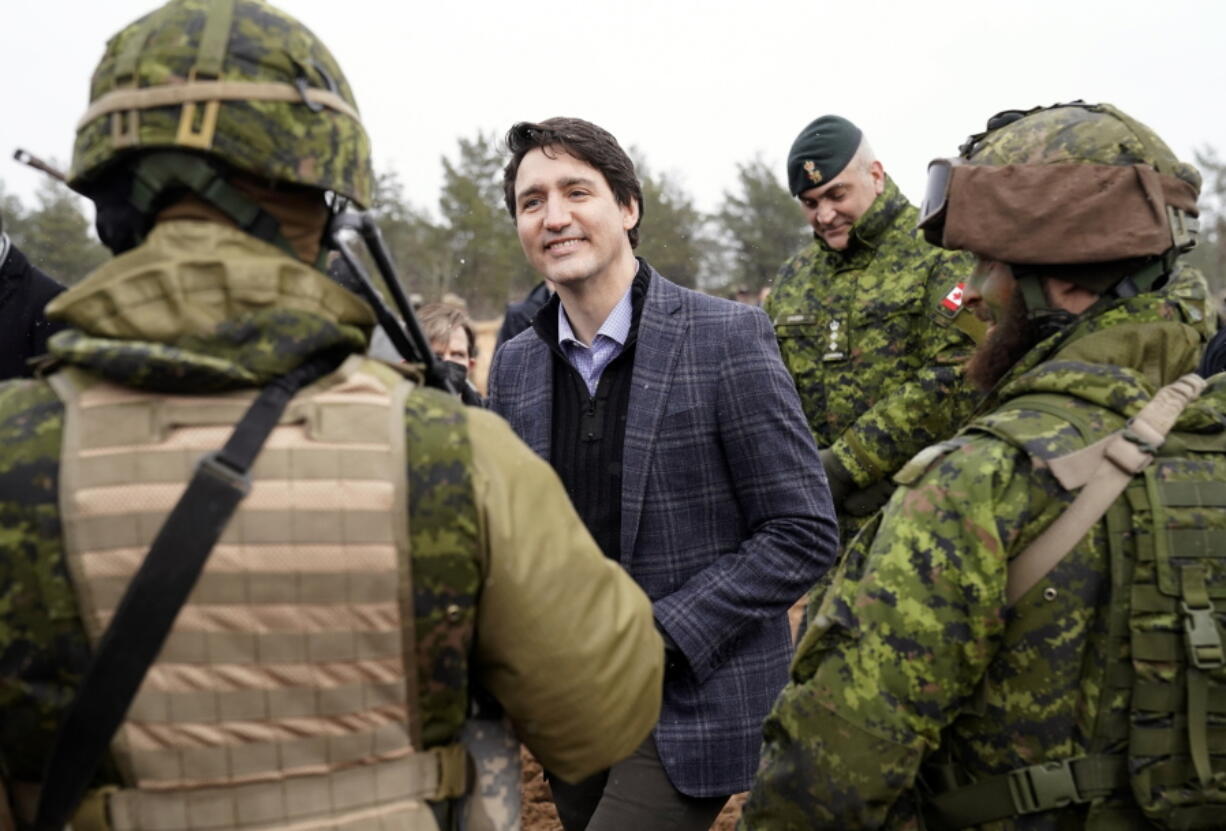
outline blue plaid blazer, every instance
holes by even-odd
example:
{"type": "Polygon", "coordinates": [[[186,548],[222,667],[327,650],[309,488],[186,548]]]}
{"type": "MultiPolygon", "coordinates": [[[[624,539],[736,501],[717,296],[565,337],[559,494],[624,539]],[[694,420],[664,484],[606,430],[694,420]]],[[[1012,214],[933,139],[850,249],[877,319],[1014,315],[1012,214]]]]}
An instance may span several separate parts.
{"type": "MultiPolygon", "coordinates": [[[[655,619],[686,656],[666,671],[662,713],[655,734],[661,759],[674,786],[691,797],[725,795],[748,789],[758,761],[762,721],[786,681],[791,649],[786,610],[830,567],[837,549],[836,521],[819,458],[792,380],[781,361],[770,321],[760,309],[680,288],[653,271],[638,328],[624,446],[620,562],[652,599],[655,619]]],[[[531,448],[548,461],[550,454],[553,377],[553,354],[532,328],[503,345],[494,357],[490,375],[490,404],[531,448]]]]}

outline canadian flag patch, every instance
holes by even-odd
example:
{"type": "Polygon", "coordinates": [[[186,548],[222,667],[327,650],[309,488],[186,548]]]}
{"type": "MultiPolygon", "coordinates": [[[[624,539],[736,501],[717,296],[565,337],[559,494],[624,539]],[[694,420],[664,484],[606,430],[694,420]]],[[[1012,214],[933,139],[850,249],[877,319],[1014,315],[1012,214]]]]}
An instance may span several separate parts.
{"type": "Polygon", "coordinates": [[[963,297],[965,286],[965,282],[959,282],[950,291],[941,302],[944,308],[951,312],[957,312],[962,308],[963,302],[963,297]]]}

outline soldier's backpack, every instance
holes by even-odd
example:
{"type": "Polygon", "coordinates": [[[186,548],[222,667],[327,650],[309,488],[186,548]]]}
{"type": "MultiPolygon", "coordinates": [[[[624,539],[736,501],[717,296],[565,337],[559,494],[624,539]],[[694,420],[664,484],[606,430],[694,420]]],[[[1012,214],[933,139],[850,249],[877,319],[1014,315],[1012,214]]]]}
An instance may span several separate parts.
{"type": "MultiPolygon", "coordinates": [[[[1100,701],[1129,701],[1127,708],[1103,708],[1087,756],[1035,765],[935,795],[928,806],[933,828],[963,828],[1013,816],[1036,813],[1129,792],[1152,827],[1193,831],[1226,828],[1226,484],[1220,474],[1226,450],[1226,432],[1169,432],[1183,408],[1200,394],[1206,383],[1189,375],[1162,389],[1138,415],[1104,438],[1056,396],[1037,394],[1013,400],[1009,409],[1038,410],[1075,426],[1087,445],[1077,452],[1041,461],[1077,499],[1030,546],[1011,561],[1006,595],[1011,606],[1044,578],[1105,515],[1112,580],[1107,625],[1111,661],[1100,701]]],[[[1107,817],[1095,824],[1092,810],[1090,828],[1134,827],[1107,817]]]]}

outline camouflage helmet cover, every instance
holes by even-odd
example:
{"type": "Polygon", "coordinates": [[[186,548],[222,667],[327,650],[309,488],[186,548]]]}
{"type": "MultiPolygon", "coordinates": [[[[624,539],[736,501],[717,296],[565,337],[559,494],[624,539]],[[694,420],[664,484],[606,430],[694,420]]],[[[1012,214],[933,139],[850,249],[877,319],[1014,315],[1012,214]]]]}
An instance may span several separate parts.
{"type": "Polygon", "coordinates": [[[1200,178],[1195,168],[1178,160],[1169,148],[1153,130],[1109,104],[1089,104],[1076,102],[1024,112],[1013,111],[999,114],[988,122],[1001,126],[973,136],[960,148],[963,157],[973,164],[988,165],[1095,164],[1117,166],[1147,164],[1162,173],[1167,173],[1188,181],[1199,190],[1200,178]]]}
{"type": "Polygon", "coordinates": [[[338,192],[364,206],[370,203],[373,179],[369,141],[359,117],[351,88],[327,47],[298,20],[259,0],[174,0],[118,32],[109,42],[91,82],[91,106],[78,125],[69,184],[88,195],[91,182],[118,161],[142,150],[180,148],[208,154],[262,179],[290,183],[338,192]]]}
{"type": "Polygon", "coordinates": [[[934,160],[920,224],[930,242],[950,248],[961,248],[1010,263],[1055,264],[1097,263],[1156,255],[1191,242],[1190,218],[1196,216],[1200,177],[1194,167],[1179,161],[1155,132],[1108,104],[1075,103],[1001,113],[989,120],[988,130],[968,138],[956,160],[934,160]]]}

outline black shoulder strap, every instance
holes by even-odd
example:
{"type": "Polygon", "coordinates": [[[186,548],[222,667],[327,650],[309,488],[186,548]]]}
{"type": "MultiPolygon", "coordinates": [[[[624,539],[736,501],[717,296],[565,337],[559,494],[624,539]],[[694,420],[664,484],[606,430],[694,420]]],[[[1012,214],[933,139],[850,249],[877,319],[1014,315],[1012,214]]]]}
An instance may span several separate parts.
{"type": "Polygon", "coordinates": [[[222,449],[203,457],[186,489],[163,524],[141,566],[126,589],[109,626],[102,635],[64,723],[60,727],[42,784],[34,827],[38,831],[61,831],[72,817],[154,659],[160,651],[176,617],[198,579],[208,557],[250,487],[249,470],[295,392],[337,367],[339,356],[330,354],[308,361],[265,387],[244,415],[222,449]]]}

